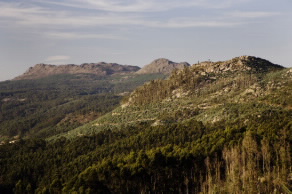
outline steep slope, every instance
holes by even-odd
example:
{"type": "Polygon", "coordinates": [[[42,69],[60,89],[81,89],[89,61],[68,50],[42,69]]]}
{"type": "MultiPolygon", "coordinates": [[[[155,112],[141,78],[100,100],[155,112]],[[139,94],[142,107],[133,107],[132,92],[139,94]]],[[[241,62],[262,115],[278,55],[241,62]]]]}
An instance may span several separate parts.
{"type": "Polygon", "coordinates": [[[136,66],[122,65],[121,65],[114,63],[107,63],[102,62],[98,63],[86,63],[79,65],[61,65],[57,66],[55,65],[41,64],[37,64],[33,67],[30,67],[24,74],[17,77],[13,80],[34,79],[50,76],[52,75],[65,74],[93,74],[98,76],[102,76],[116,74],[135,72],[139,70],[140,68],[136,66]]]}
{"type": "Polygon", "coordinates": [[[167,59],[162,58],[154,60],[152,63],[151,63],[143,67],[143,68],[136,72],[138,74],[145,74],[158,73],[169,74],[175,69],[182,69],[185,67],[191,66],[189,64],[185,62],[177,63],[171,61],[167,59]]]}

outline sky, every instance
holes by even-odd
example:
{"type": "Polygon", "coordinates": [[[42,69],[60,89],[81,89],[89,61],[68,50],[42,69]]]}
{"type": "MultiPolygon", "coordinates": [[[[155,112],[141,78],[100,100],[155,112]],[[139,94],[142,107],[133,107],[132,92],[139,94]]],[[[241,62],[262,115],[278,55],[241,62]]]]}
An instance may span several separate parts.
{"type": "Polygon", "coordinates": [[[158,58],[166,58],[176,62],[187,62],[191,64],[206,60],[221,61],[244,55],[257,56],[287,67],[292,67],[292,0],[286,0],[154,0],[0,0],[0,81],[11,79],[23,73],[30,67],[38,63],[55,64],[75,64],[105,62],[115,62],[121,64],[143,66],[158,58]]]}

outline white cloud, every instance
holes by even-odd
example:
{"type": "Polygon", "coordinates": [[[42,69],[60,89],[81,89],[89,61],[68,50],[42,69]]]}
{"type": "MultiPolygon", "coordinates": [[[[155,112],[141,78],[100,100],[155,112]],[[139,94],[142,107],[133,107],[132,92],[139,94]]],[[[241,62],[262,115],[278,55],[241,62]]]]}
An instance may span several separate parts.
{"type": "MultiPolygon", "coordinates": [[[[59,2],[55,1],[46,1],[34,0],[27,4],[20,3],[0,2],[1,11],[0,14],[0,28],[6,29],[10,28],[14,30],[17,29],[29,31],[35,33],[43,34],[48,37],[58,39],[87,39],[91,38],[104,39],[124,39],[114,30],[123,27],[135,26],[159,28],[181,28],[204,27],[230,27],[244,24],[248,22],[252,19],[258,18],[271,17],[280,14],[275,12],[256,11],[252,12],[234,11],[224,10],[224,12],[212,12],[212,14],[198,13],[188,14],[182,18],[182,13],[176,12],[175,8],[200,7],[211,9],[225,8],[233,5],[235,1],[227,0],[222,0],[218,1],[212,0],[180,0],[147,0],[149,1],[140,0],[75,0],[59,2]],[[165,13],[164,17],[152,17],[152,15],[145,12],[155,12],[168,11],[174,9],[174,13],[170,12],[165,13]],[[103,29],[103,33],[81,33],[78,31],[91,31],[98,28],[103,29]],[[54,6],[48,6],[48,2],[50,4],[63,5],[59,8],[54,10],[54,6]],[[74,7],[78,8],[77,10],[67,8],[74,7]],[[94,10],[84,10],[83,8],[94,10]],[[109,30],[109,33],[104,32],[109,30]]],[[[237,2],[242,3],[250,0],[238,0],[237,2]]]]}
{"type": "MultiPolygon", "coordinates": [[[[89,27],[95,27],[99,26],[103,27],[108,26],[116,26],[131,25],[151,27],[168,28],[204,27],[221,27],[234,25],[234,22],[224,21],[219,21],[216,19],[211,18],[199,21],[193,17],[176,18],[175,16],[163,20],[158,18],[149,18],[145,16],[137,14],[120,14],[108,13],[91,15],[84,13],[82,15],[67,11],[48,10],[44,8],[36,7],[24,8],[17,4],[10,5],[4,4],[4,9],[0,13],[0,21],[12,20],[13,21],[10,25],[22,28],[24,26],[31,28],[33,27],[46,29],[61,29],[89,27]]],[[[112,35],[84,34],[64,33],[60,32],[56,33],[46,33],[46,34],[56,38],[106,38],[115,39],[118,37],[112,35]]]]}
{"type": "MultiPolygon", "coordinates": [[[[39,27],[52,29],[66,29],[70,28],[93,27],[99,26],[106,27],[104,26],[131,25],[144,26],[148,27],[171,28],[202,27],[222,27],[236,25],[240,23],[226,20],[224,21],[219,21],[215,18],[208,18],[203,20],[199,20],[194,17],[185,17],[183,18],[175,16],[171,16],[164,20],[157,18],[149,18],[143,15],[131,14],[130,15],[109,13],[91,15],[84,13],[84,15],[74,14],[73,12],[65,11],[45,10],[47,9],[36,7],[32,7],[27,10],[27,8],[19,7],[19,4],[14,7],[7,5],[0,14],[0,19],[4,20],[6,19],[14,21],[14,25],[20,26],[39,27]]],[[[113,36],[92,34],[82,35],[76,35],[72,33],[63,33],[48,33],[52,36],[58,38],[58,37],[71,38],[79,37],[88,38],[117,38],[113,36]]]]}
{"type": "Polygon", "coordinates": [[[70,56],[62,55],[53,55],[55,56],[50,56],[44,59],[43,62],[44,63],[58,65],[64,64],[68,64],[68,62],[71,58],[70,56]]]}
{"type": "MultiPolygon", "coordinates": [[[[91,27],[99,26],[120,25],[143,25],[143,21],[141,16],[133,15],[122,15],[110,13],[96,14],[89,14],[85,12],[78,13],[67,10],[65,11],[49,10],[46,8],[35,6],[27,7],[23,7],[19,4],[12,3],[0,3],[1,10],[0,15],[0,22],[3,23],[8,24],[11,26],[18,27],[22,28],[23,26],[43,28],[66,29],[70,28],[91,27]]],[[[6,27],[6,25],[2,27],[6,27]]]]}
{"type": "Polygon", "coordinates": [[[38,1],[41,3],[53,4],[62,6],[78,8],[79,9],[86,9],[106,11],[113,12],[125,12],[129,13],[134,12],[134,13],[143,12],[157,12],[170,10],[176,8],[182,7],[193,6],[195,5],[198,6],[200,5],[202,1],[189,1],[191,2],[172,0],[165,1],[143,0],[133,0],[129,1],[121,0],[97,0],[99,1],[93,0],[73,0],[71,1],[60,2],[58,1],[38,1]]]}
{"type": "Polygon", "coordinates": [[[242,22],[227,21],[219,20],[215,18],[205,19],[189,18],[176,18],[168,21],[162,22],[158,22],[151,24],[150,25],[150,26],[158,28],[182,28],[201,27],[230,27],[243,24],[242,22]]]}
{"type": "Polygon", "coordinates": [[[124,38],[119,36],[108,34],[98,34],[82,33],[64,32],[46,32],[44,35],[50,38],[65,39],[118,39],[116,40],[124,39],[124,38]]]}
{"type": "Polygon", "coordinates": [[[70,59],[72,57],[68,56],[62,55],[57,55],[55,56],[51,56],[47,57],[44,61],[46,62],[61,63],[57,61],[66,61],[70,59]]]}
{"type": "Polygon", "coordinates": [[[156,12],[167,11],[172,10],[178,8],[185,8],[196,7],[208,9],[221,9],[230,7],[233,5],[249,2],[251,0],[239,0],[235,1],[229,0],[146,0],[87,0],[74,0],[59,2],[61,1],[34,0],[41,3],[53,4],[62,6],[71,7],[82,9],[100,10],[114,12],[128,12],[126,13],[132,12],[136,13],[141,12],[156,12]]]}
{"type": "Polygon", "coordinates": [[[280,15],[280,13],[276,12],[272,12],[256,11],[251,12],[249,11],[236,11],[232,12],[227,14],[227,15],[232,17],[241,18],[248,18],[250,19],[257,18],[270,17],[280,15]]]}

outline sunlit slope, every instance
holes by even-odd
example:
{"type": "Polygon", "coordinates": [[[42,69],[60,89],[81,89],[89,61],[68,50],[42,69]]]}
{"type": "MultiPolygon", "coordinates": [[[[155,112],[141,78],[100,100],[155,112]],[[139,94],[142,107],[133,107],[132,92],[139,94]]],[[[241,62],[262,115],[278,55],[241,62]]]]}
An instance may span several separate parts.
{"type": "Polygon", "coordinates": [[[265,60],[253,57],[243,56],[228,61],[220,62],[205,62],[173,72],[171,76],[166,80],[158,80],[147,83],[137,89],[124,99],[121,105],[111,112],[90,123],[60,135],[71,138],[79,136],[94,134],[99,131],[108,129],[117,130],[122,127],[144,123],[148,125],[161,125],[190,119],[194,119],[206,123],[224,122],[229,123],[233,123],[242,122],[248,124],[249,119],[263,119],[275,112],[286,112],[291,114],[292,100],[292,70],[271,63],[265,60]]]}

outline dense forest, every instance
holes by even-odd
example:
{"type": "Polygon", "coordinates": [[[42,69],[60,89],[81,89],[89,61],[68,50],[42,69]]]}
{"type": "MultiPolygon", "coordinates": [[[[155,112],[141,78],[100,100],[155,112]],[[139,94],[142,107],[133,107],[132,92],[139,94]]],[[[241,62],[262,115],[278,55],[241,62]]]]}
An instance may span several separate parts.
{"type": "Polygon", "coordinates": [[[49,143],[41,139],[22,140],[13,144],[8,144],[0,146],[1,184],[0,190],[4,193],[9,193],[13,191],[17,193],[62,193],[165,193],[255,193],[259,192],[268,193],[288,193],[291,188],[291,161],[292,125],[291,112],[264,118],[259,122],[257,116],[250,121],[248,126],[242,123],[227,123],[221,122],[205,125],[201,122],[192,119],[176,123],[171,123],[161,126],[152,126],[147,123],[141,123],[135,126],[126,126],[118,131],[102,131],[93,136],[85,136],[72,140],[60,139],[53,143],[49,143]],[[264,122],[267,118],[270,122],[264,122]]]}
{"type": "MultiPolygon", "coordinates": [[[[72,98],[84,100],[85,109],[81,108],[85,115],[87,109],[100,114],[95,119],[71,128],[65,126],[63,131],[44,136],[34,135],[21,137],[15,142],[5,143],[0,146],[0,193],[196,193],[292,193],[292,71],[257,58],[243,57],[224,62],[198,64],[172,73],[167,79],[151,81],[139,87],[129,95],[122,97],[108,92],[102,92],[91,95],[82,95],[75,90],[70,90],[72,98]],[[118,105],[122,98],[121,106],[118,105]]],[[[123,87],[131,88],[128,83],[136,82],[118,82],[116,78],[109,83],[114,83],[110,90],[120,90],[113,93],[118,94],[125,91],[123,87]]],[[[50,125],[48,129],[55,129],[55,125],[50,125]]],[[[143,80],[136,77],[131,80],[143,80]]],[[[69,114],[63,111],[64,116],[69,114]]],[[[76,108],[73,112],[80,110],[76,108]]]]}

